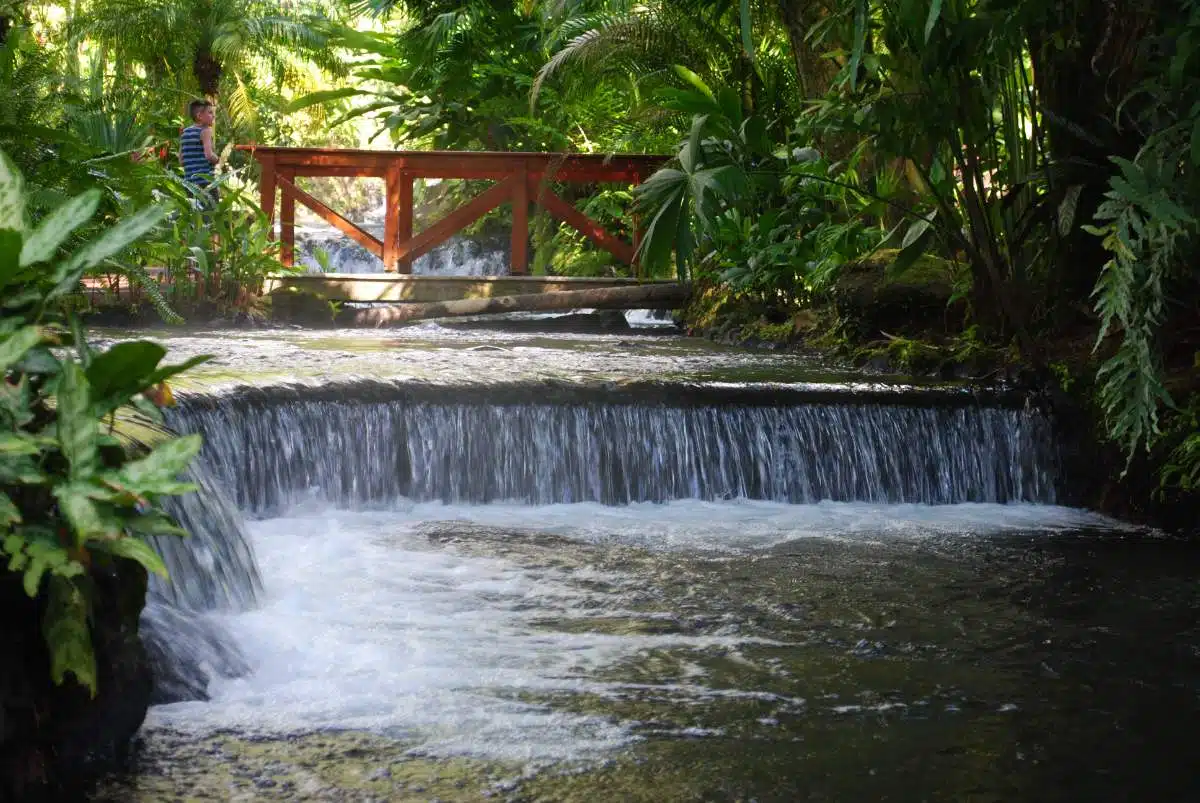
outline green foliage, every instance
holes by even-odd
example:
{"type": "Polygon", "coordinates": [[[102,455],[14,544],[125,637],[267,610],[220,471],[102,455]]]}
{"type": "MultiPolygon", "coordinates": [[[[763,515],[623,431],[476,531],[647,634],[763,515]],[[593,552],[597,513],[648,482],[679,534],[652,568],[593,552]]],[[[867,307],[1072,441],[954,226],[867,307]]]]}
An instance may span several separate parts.
{"type": "Polygon", "coordinates": [[[97,676],[89,629],[90,604],[89,565],[119,558],[135,561],[150,571],[166,575],[161,559],[142,537],[180,531],[155,503],[161,497],[189,492],[192,486],[177,479],[200,447],[199,435],[174,439],[132,458],[115,435],[118,411],[128,407],[161,423],[161,415],[145,394],[203,358],[172,366],[160,365],[166,351],[153,342],[126,342],[101,353],[91,350],[77,321],[55,303],[77,285],[86,271],[127,247],[161,220],[161,211],[153,208],[131,217],[68,253],[62,247],[73,232],[85,226],[96,210],[99,193],[92,191],[68,200],[34,226],[29,224],[23,180],[7,156],[0,153],[0,338],[0,526],[9,570],[21,574],[26,593],[45,598],[42,628],[50,655],[53,681],[61,684],[68,673],[95,694],[97,676]]]}
{"type": "MultiPolygon", "coordinates": [[[[1098,370],[1099,399],[1107,417],[1109,436],[1124,448],[1129,460],[1140,446],[1149,449],[1161,435],[1160,412],[1174,405],[1164,382],[1162,328],[1172,314],[1172,299],[1188,296],[1198,288],[1194,266],[1200,229],[1200,79],[1190,65],[1200,65],[1200,3],[1184,3],[1186,15],[1165,33],[1178,45],[1173,52],[1151,51],[1149,76],[1125,102],[1141,104],[1136,123],[1150,133],[1134,159],[1112,158],[1120,170],[1111,177],[1105,199],[1095,215],[1097,225],[1084,228],[1100,237],[1109,256],[1092,293],[1101,324],[1095,347],[1101,348],[1110,334],[1120,331],[1119,344],[1098,370]]],[[[1178,467],[1192,456],[1190,439],[1180,446],[1170,472],[1185,482],[1191,481],[1191,471],[1178,467]]]]}
{"type": "Polygon", "coordinates": [[[1163,488],[1176,488],[1188,493],[1200,492],[1200,431],[1196,431],[1187,437],[1173,450],[1163,471],[1162,484],[1163,488]]]}
{"type": "MultiPolygon", "coordinates": [[[[167,224],[159,235],[147,238],[129,254],[124,263],[163,267],[170,278],[170,299],[182,306],[198,300],[209,300],[235,306],[244,293],[259,293],[266,275],[285,272],[279,261],[279,246],[272,236],[271,227],[254,198],[243,187],[240,172],[231,172],[222,176],[217,185],[218,198],[214,199],[208,192],[168,175],[161,184],[160,200],[168,211],[167,224]]],[[[141,284],[144,289],[155,290],[155,282],[141,284]]]]}
{"type": "Polygon", "coordinates": [[[341,72],[341,62],[330,50],[320,5],[303,3],[286,5],[254,0],[93,0],[70,21],[70,34],[77,40],[87,38],[106,46],[120,62],[141,64],[162,81],[174,83],[181,99],[194,92],[213,97],[222,95],[234,122],[249,122],[256,114],[248,86],[259,80],[277,85],[310,85],[304,78],[306,63],[314,63],[335,74],[341,72]]]}
{"type": "MultiPolygon", "coordinates": [[[[650,222],[640,251],[644,264],[660,271],[674,253],[677,273],[682,276],[691,268],[702,267],[739,290],[780,293],[795,298],[826,286],[839,266],[874,249],[885,239],[882,228],[889,202],[861,186],[858,179],[859,156],[832,165],[811,147],[791,149],[774,144],[767,122],[758,115],[744,116],[737,93],[727,86],[715,92],[694,73],[681,68],[677,71],[688,87],[661,92],[665,108],[694,114],[691,134],[674,162],[660,170],[638,190],[639,208],[650,222]]],[[[887,191],[882,182],[876,182],[876,191],[887,191]]]]}

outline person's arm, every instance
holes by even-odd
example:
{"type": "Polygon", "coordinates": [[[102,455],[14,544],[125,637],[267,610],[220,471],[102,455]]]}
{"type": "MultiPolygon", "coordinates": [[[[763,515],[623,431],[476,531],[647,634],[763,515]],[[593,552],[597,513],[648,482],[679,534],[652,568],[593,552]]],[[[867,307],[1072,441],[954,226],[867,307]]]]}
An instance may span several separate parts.
{"type": "Polygon", "coordinates": [[[219,157],[215,152],[213,145],[213,133],[211,128],[202,128],[200,135],[201,141],[203,145],[205,157],[211,164],[215,164],[219,161],[219,157]]]}

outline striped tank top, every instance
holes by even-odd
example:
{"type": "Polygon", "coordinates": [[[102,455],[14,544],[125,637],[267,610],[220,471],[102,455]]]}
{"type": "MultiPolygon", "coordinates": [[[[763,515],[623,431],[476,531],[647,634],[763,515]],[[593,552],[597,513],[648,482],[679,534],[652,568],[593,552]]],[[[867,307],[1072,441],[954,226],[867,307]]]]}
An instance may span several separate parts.
{"type": "Polygon", "coordinates": [[[209,184],[213,178],[212,165],[205,156],[204,147],[201,137],[202,127],[197,124],[184,129],[181,135],[180,157],[184,173],[184,178],[189,181],[202,186],[209,184]]]}

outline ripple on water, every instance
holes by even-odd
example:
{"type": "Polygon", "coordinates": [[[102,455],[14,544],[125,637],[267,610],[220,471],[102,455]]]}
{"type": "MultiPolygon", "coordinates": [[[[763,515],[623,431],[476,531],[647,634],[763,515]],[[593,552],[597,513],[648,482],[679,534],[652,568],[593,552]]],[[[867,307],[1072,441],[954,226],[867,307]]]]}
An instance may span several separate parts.
{"type": "MultiPolygon", "coordinates": [[[[747,657],[754,649],[781,652],[784,656],[812,638],[777,626],[746,623],[737,602],[711,590],[698,561],[771,561],[772,551],[801,540],[822,539],[849,542],[926,538],[963,531],[979,538],[1032,527],[1047,531],[1113,523],[1078,510],[1040,506],[819,504],[804,507],[760,502],[718,503],[691,502],[621,507],[591,505],[450,507],[426,504],[364,513],[316,507],[250,525],[266,589],[263,604],[251,612],[217,615],[242,649],[254,672],[239,678],[214,678],[208,703],[180,703],[153,709],[149,724],[198,732],[284,733],[326,728],[361,729],[409,740],[432,755],[470,755],[503,760],[564,760],[592,756],[629,743],[639,732],[630,720],[588,706],[551,704],[576,699],[752,702],[797,712],[805,706],[804,695],[739,683],[739,675],[712,662],[743,662],[741,681],[756,684],[774,673],[767,657],[747,657]],[[690,590],[677,586],[678,576],[693,576],[690,590]]],[[[778,581],[779,565],[755,568],[778,581]]]]}

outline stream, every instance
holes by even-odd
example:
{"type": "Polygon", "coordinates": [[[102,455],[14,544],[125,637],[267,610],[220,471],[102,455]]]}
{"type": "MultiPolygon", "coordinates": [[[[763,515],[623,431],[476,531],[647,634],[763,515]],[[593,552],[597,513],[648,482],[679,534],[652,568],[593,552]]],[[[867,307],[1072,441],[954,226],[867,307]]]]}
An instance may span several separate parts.
{"type": "MultiPolygon", "coordinates": [[[[217,356],[179,383],[172,425],[207,438],[196,472],[204,493],[173,504],[193,538],[160,544],[174,579],[154,586],[143,622],[164,695],[146,718],[132,771],[105,781],[92,800],[579,801],[1187,801],[1200,799],[1193,725],[1200,714],[1200,549],[1196,542],[1123,523],[1074,506],[1070,478],[1062,475],[1053,421],[1014,391],[848,373],[801,354],[767,354],[713,345],[651,328],[564,335],[429,323],[391,331],[155,332],[176,361],[201,352],[217,356]]],[[[107,343],[130,333],[99,332],[107,343]]]]}

